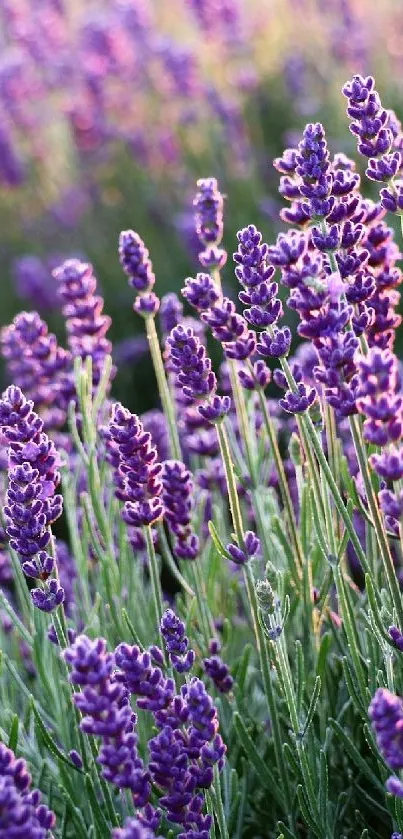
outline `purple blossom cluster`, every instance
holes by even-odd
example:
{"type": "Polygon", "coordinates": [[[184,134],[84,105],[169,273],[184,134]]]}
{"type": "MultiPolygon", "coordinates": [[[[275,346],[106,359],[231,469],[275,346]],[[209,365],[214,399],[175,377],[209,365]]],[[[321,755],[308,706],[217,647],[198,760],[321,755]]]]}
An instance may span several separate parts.
{"type": "MultiPolygon", "coordinates": [[[[67,260],[52,273],[59,284],[58,290],[63,303],[63,313],[65,318],[69,349],[73,358],[81,357],[83,360],[89,356],[92,360],[93,387],[99,384],[104,369],[106,356],[110,355],[112,347],[106,335],[111,323],[111,318],[103,313],[103,299],[96,294],[97,282],[93,272],[92,266],[77,259],[67,260]]],[[[74,385],[72,381],[69,399],[74,395],[74,385]]],[[[112,368],[111,377],[116,372],[112,368]]]]}
{"type": "Polygon", "coordinates": [[[211,423],[220,422],[230,409],[230,400],[228,396],[221,397],[216,394],[217,381],[211,365],[211,360],[207,358],[205,349],[191,328],[185,328],[180,324],[172,330],[167,342],[169,346],[169,359],[171,367],[177,377],[177,382],[181,386],[188,405],[197,404],[197,409],[202,418],[211,423]]]}
{"type": "Polygon", "coordinates": [[[164,518],[168,525],[173,538],[173,551],[178,558],[192,560],[196,558],[199,551],[199,540],[191,524],[192,511],[194,503],[193,496],[194,488],[191,473],[181,461],[165,460],[162,464],[161,480],[162,484],[162,500],[164,508],[164,518]]]}
{"type": "Polygon", "coordinates": [[[25,760],[16,757],[12,750],[0,742],[0,839],[47,839],[49,832],[55,826],[56,818],[54,813],[41,803],[41,793],[36,789],[31,789],[32,780],[27,768],[25,760]]]}
{"type": "Polygon", "coordinates": [[[204,250],[199,253],[199,261],[203,267],[210,270],[219,269],[225,265],[227,258],[227,252],[219,247],[223,237],[223,196],[219,190],[216,178],[204,178],[197,181],[198,190],[193,202],[195,210],[195,223],[197,236],[204,250]]]}
{"type": "MultiPolygon", "coordinates": [[[[376,692],[369,707],[368,712],[376,737],[378,747],[388,766],[395,772],[403,768],[403,703],[400,697],[395,695],[385,688],[379,688],[376,692]]],[[[387,790],[392,794],[403,799],[403,784],[397,776],[391,776],[386,783],[387,790]]]]}
{"type": "Polygon", "coordinates": [[[146,826],[137,818],[130,818],[127,819],[123,828],[115,829],[112,834],[112,839],[158,839],[153,830],[146,826]]]}
{"type": "MultiPolygon", "coordinates": [[[[273,266],[280,269],[282,282],[289,290],[288,306],[300,316],[299,335],[313,342],[318,355],[315,377],[327,400],[340,418],[357,413],[357,359],[360,337],[365,333],[370,346],[391,347],[400,317],[394,311],[400,297],[395,288],[401,281],[401,271],[395,266],[400,254],[393,240],[393,231],[381,221],[385,212],[381,206],[362,198],[358,190],[360,181],[354,170],[355,164],[343,155],[338,155],[330,162],[328,152],[324,149],[325,137],[321,129],[320,153],[316,151],[326,168],[326,174],[322,175],[329,199],[322,215],[313,216],[321,223],[310,230],[293,230],[289,233],[279,235],[275,246],[268,249],[268,259],[273,266]]],[[[291,213],[283,213],[284,219],[305,226],[312,213],[303,218],[306,175],[298,151],[289,149],[274,163],[280,172],[286,172],[281,181],[280,191],[293,202],[291,213]]]]}
{"type": "Polygon", "coordinates": [[[155,280],[152,264],[149,256],[149,252],[140,236],[131,229],[120,233],[119,246],[119,256],[121,265],[129,280],[129,285],[136,291],[136,297],[133,306],[135,312],[144,317],[155,316],[159,309],[160,301],[153,291],[155,280]]]}
{"type": "Polygon", "coordinates": [[[210,640],[209,649],[210,655],[203,660],[203,667],[207,676],[212,680],[215,686],[220,693],[227,693],[231,691],[234,681],[230,673],[228,665],[223,661],[219,654],[220,652],[220,645],[217,639],[210,640]]]}
{"type": "Polygon", "coordinates": [[[163,614],[160,626],[161,634],[164,640],[169,657],[170,662],[175,670],[179,673],[186,673],[190,671],[193,666],[195,659],[195,654],[193,650],[189,649],[189,640],[185,633],[185,625],[170,608],[163,614]]]}
{"type": "Polygon", "coordinates": [[[138,417],[132,414],[119,403],[115,403],[112,407],[111,418],[105,436],[108,453],[114,472],[117,497],[124,502],[123,517],[128,524],[135,527],[148,526],[159,520],[163,515],[161,467],[157,460],[157,453],[152,444],[150,432],[145,432],[138,417]]]}
{"type": "Polygon", "coordinates": [[[382,206],[387,210],[401,215],[403,211],[403,164],[402,160],[403,136],[400,123],[393,111],[386,111],[383,107],[372,76],[365,77],[356,74],[341,90],[348,101],[347,114],[351,119],[350,130],[357,138],[357,150],[368,159],[366,174],[368,178],[377,182],[388,184],[380,192],[382,206]]]}
{"type": "Polygon", "coordinates": [[[2,355],[6,362],[9,379],[23,391],[27,398],[33,401],[36,411],[43,420],[45,430],[61,428],[66,420],[67,403],[66,398],[66,387],[71,370],[71,354],[58,346],[56,336],[48,331],[47,325],[36,312],[20,312],[10,325],[2,329],[0,337],[2,355]]]}
{"type": "Polygon", "coordinates": [[[115,659],[114,654],[106,652],[106,641],[100,638],[93,641],[84,635],[80,635],[64,653],[65,660],[71,669],[70,682],[81,689],[74,696],[74,701],[82,716],[80,727],[84,733],[100,738],[102,743],[97,759],[101,765],[103,777],[118,788],[130,790],[135,805],[141,807],[147,803],[150,792],[149,776],[137,751],[136,717],[132,711],[128,695],[123,685],[114,678],[115,659]]]}
{"type": "Polygon", "coordinates": [[[357,409],[365,417],[363,431],[365,439],[383,450],[370,455],[370,464],[381,479],[382,488],[379,494],[379,501],[388,527],[393,533],[399,534],[399,522],[403,513],[403,492],[394,484],[403,478],[403,450],[401,444],[403,433],[403,398],[401,392],[401,379],[396,356],[388,349],[382,350],[374,348],[359,360],[359,383],[357,403],[357,409]],[[392,488],[387,488],[389,482],[392,488]]]}
{"type": "MultiPolygon", "coordinates": [[[[213,768],[216,763],[221,770],[224,761],[225,747],[219,734],[217,712],[202,682],[194,676],[176,695],[173,680],[164,676],[160,666],[155,667],[152,662],[153,657],[161,665],[163,661],[162,653],[157,648],[141,653],[138,647],[121,644],[116,650],[115,655],[118,668],[115,677],[136,698],[138,707],[152,712],[159,732],[149,743],[150,756],[149,771],[152,779],[163,792],[158,804],[165,809],[169,820],[182,826],[185,832],[179,834],[182,839],[195,835],[207,836],[211,825],[211,816],[203,814],[204,801],[203,790],[209,789],[213,781],[213,768]]],[[[189,658],[189,651],[185,652],[187,643],[181,631],[180,622],[169,619],[163,621],[165,634],[169,644],[176,652],[171,655],[189,658]]]]}
{"type": "Polygon", "coordinates": [[[11,385],[0,400],[0,426],[4,441],[8,446],[8,472],[9,482],[4,510],[7,526],[6,530],[11,546],[19,556],[24,574],[42,582],[42,587],[33,589],[31,595],[34,605],[48,613],[64,601],[64,592],[55,577],[48,579],[56,569],[51,544],[52,540],[51,525],[60,517],[63,507],[62,495],[54,494],[61,478],[58,469],[60,461],[54,445],[43,429],[43,420],[34,412],[32,401],[27,400],[19,388],[11,385]]]}

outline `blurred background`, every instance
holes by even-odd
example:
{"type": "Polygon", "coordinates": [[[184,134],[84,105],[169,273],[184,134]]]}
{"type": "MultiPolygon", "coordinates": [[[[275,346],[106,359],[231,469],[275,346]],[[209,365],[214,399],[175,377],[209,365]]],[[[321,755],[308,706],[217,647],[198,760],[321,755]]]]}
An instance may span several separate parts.
{"type": "Polygon", "coordinates": [[[157,278],[157,293],[179,290],[186,276],[197,271],[197,243],[194,236],[192,203],[197,177],[215,176],[226,199],[224,245],[231,255],[222,276],[228,289],[234,281],[231,253],[236,249],[236,230],[253,221],[270,244],[282,226],[279,220],[278,174],[270,164],[285,146],[298,142],[306,121],[323,121],[331,149],[356,156],[354,138],[349,134],[341,85],[356,72],[375,75],[384,106],[403,114],[403,5],[402,0],[296,0],[147,0],[0,0],[0,177],[1,325],[7,324],[20,309],[37,310],[59,336],[64,332],[52,269],[66,257],[79,256],[93,263],[107,312],[113,317],[111,335],[119,368],[113,392],[137,411],[149,409],[155,399],[141,323],[132,312],[133,297],[117,259],[118,232],[130,226],[141,235],[149,249],[157,278]]]}

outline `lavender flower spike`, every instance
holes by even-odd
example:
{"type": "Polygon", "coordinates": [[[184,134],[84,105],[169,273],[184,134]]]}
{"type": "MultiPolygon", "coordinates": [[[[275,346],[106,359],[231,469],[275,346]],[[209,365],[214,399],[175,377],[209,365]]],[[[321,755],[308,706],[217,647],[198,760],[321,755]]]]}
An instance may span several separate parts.
{"type": "Polygon", "coordinates": [[[165,642],[170,661],[175,670],[179,673],[186,673],[192,668],[195,658],[195,654],[193,650],[189,649],[189,640],[185,634],[185,625],[175,614],[170,608],[163,614],[160,627],[162,636],[165,642]]]}
{"type": "Polygon", "coordinates": [[[126,820],[123,828],[115,829],[112,833],[112,839],[159,839],[153,831],[136,818],[130,818],[126,820]]]}
{"type": "Polygon", "coordinates": [[[206,178],[197,180],[198,191],[193,202],[195,209],[196,232],[200,242],[206,249],[199,253],[199,261],[204,268],[211,269],[221,268],[225,264],[227,257],[226,251],[218,247],[221,242],[223,234],[223,195],[219,192],[216,178],[206,178]]]}
{"type": "Polygon", "coordinates": [[[215,375],[211,368],[211,361],[206,356],[205,349],[191,328],[185,329],[182,325],[178,325],[172,331],[167,341],[170,349],[170,362],[173,370],[177,375],[178,384],[182,386],[183,392],[189,404],[204,403],[198,409],[204,418],[211,422],[219,421],[230,410],[230,401],[228,397],[219,397],[215,395],[217,383],[215,375]]]}
{"type": "Polygon", "coordinates": [[[167,460],[163,462],[161,475],[163,488],[162,497],[164,508],[164,516],[173,535],[174,542],[173,547],[174,552],[178,558],[193,560],[197,556],[199,549],[199,541],[191,526],[193,483],[190,471],[186,469],[185,465],[179,461],[167,460]]]}
{"type": "Polygon", "coordinates": [[[148,775],[137,752],[137,736],[135,732],[136,719],[132,711],[125,687],[115,680],[114,671],[116,666],[114,654],[106,652],[106,642],[100,638],[93,641],[84,635],[80,635],[64,654],[65,659],[71,670],[70,681],[81,688],[80,692],[74,694],[74,701],[83,716],[80,726],[85,733],[101,738],[102,744],[97,760],[101,764],[103,777],[117,787],[131,790],[135,806],[143,806],[148,801],[150,790],[148,775]]]}
{"type": "Polygon", "coordinates": [[[54,828],[56,821],[54,813],[41,803],[41,793],[37,790],[31,790],[31,777],[27,769],[26,762],[21,758],[17,759],[11,749],[0,743],[0,835],[1,839],[45,839],[49,836],[48,831],[54,828]]]}
{"type": "Polygon", "coordinates": [[[44,587],[32,590],[31,594],[34,605],[43,611],[50,612],[64,601],[64,593],[56,578],[46,582],[54,570],[53,555],[46,550],[51,539],[50,525],[61,515],[63,507],[62,496],[54,493],[61,477],[56,469],[60,462],[54,445],[43,431],[43,422],[33,410],[33,403],[25,399],[19,388],[9,387],[0,401],[0,428],[5,440],[9,445],[8,455],[9,463],[9,482],[4,510],[11,547],[16,551],[22,563],[22,569],[27,576],[40,580],[44,587]]]}
{"type": "Polygon", "coordinates": [[[126,522],[135,526],[148,526],[159,520],[163,513],[163,506],[161,501],[162,485],[160,477],[161,466],[157,461],[157,453],[151,442],[151,435],[145,431],[138,417],[131,413],[117,402],[112,408],[112,414],[106,434],[106,443],[114,470],[117,497],[125,503],[122,516],[126,522]]]}
{"type": "MultiPolygon", "coordinates": [[[[52,273],[59,284],[59,294],[63,301],[63,313],[66,319],[66,328],[68,336],[68,343],[73,357],[80,357],[84,359],[89,356],[92,360],[94,388],[98,385],[104,368],[105,357],[111,354],[112,346],[106,335],[111,323],[111,318],[103,313],[103,299],[96,294],[97,282],[91,265],[75,259],[66,261],[52,273]]],[[[66,398],[70,398],[74,393],[74,385],[71,394],[67,394],[66,398]]],[[[115,373],[115,368],[111,369],[111,379],[115,373]]]]}
{"type": "MultiPolygon", "coordinates": [[[[369,707],[368,711],[375,733],[378,747],[387,764],[395,771],[401,770],[403,766],[403,700],[384,688],[379,688],[376,692],[369,707]]],[[[403,784],[399,778],[392,776],[387,780],[386,785],[389,792],[398,797],[403,798],[403,784]]]]}

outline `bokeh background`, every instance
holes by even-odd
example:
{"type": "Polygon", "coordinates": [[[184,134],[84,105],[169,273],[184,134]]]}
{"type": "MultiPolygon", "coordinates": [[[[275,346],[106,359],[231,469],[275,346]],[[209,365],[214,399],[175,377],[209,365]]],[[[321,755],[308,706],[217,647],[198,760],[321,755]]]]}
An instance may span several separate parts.
{"type": "MultiPolygon", "coordinates": [[[[341,86],[353,73],[374,74],[384,104],[403,116],[403,0],[264,0],[37,0],[0,0],[0,183],[1,325],[7,324],[20,309],[37,310],[59,336],[63,335],[60,305],[51,271],[63,258],[78,255],[93,263],[107,312],[113,317],[111,335],[119,368],[113,391],[135,411],[148,410],[156,399],[140,321],[132,313],[132,296],[118,262],[117,243],[120,230],[133,227],[147,243],[154,264],[158,294],[180,289],[186,276],[197,271],[197,244],[194,236],[192,203],[197,177],[215,176],[226,199],[224,244],[231,255],[236,248],[236,230],[253,221],[270,244],[280,230],[278,176],[271,162],[286,146],[297,143],[306,121],[323,121],[331,149],[355,156],[355,140],[349,133],[341,86]]],[[[234,282],[231,257],[222,275],[228,289],[234,282]]]]}

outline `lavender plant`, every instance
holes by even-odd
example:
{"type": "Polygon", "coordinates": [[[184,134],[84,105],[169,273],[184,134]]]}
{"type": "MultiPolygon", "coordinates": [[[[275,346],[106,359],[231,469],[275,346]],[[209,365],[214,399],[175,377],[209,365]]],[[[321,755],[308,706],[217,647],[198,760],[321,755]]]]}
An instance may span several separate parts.
{"type": "Polygon", "coordinates": [[[118,252],[150,350],[161,404],[140,417],[114,399],[109,323],[91,266],[78,260],[64,262],[54,273],[66,326],[68,349],[63,350],[38,313],[21,313],[2,332],[1,347],[12,381],[0,400],[0,430],[3,442],[0,577],[1,700],[0,707],[0,837],[150,839],[317,839],[401,837],[403,830],[403,484],[403,402],[400,364],[393,350],[399,317],[400,252],[385,214],[399,213],[402,139],[397,117],[383,109],[372,78],[355,77],[343,87],[359,152],[368,157],[367,178],[383,183],[379,203],[363,196],[356,163],[342,154],[331,156],[322,124],[307,124],[300,143],[273,162],[281,174],[280,195],[291,203],[280,215],[292,227],[270,245],[249,218],[234,243],[234,267],[242,313],[222,288],[221,271],[225,263],[225,201],[216,178],[199,179],[194,205],[201,272],[184,280],[183,303],[172,292],[161,300],[148,249],[137,232],[122,232],[118,252]],[[298,315],[296,352],[286,306],[298,315]]]}

